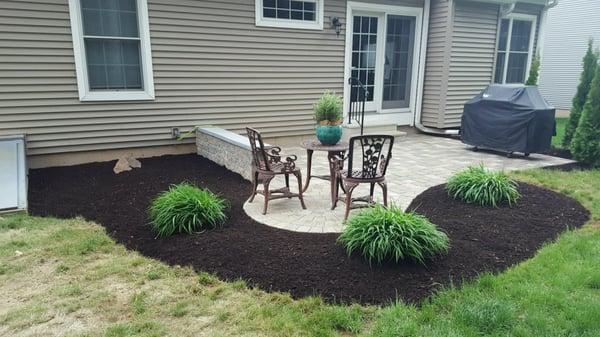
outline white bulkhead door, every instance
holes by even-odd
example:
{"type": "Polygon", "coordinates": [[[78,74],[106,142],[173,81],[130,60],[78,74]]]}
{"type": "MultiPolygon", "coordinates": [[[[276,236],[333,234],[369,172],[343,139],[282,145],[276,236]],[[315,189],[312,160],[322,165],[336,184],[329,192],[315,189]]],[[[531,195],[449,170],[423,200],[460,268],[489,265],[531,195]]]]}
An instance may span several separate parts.
{"type": "Polygon", "coordinates": [[[22,209],[26,209],[26,199],[27,189],[26,172],[24,148],[24,137],[0,137],[0,210],[22,209]]]}

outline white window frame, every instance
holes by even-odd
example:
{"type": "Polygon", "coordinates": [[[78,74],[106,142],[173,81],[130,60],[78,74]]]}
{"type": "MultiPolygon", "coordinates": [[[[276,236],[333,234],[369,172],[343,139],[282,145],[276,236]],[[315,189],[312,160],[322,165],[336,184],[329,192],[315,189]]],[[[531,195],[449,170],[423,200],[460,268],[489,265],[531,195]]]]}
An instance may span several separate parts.
{"type": "Polygon", "coordinates": [[[155,98],[153,76],[150,37],[149,29],[147,0],[136,0],[138,17],[138,26],[140,46],[142,79],[143,89],[139,90],[90,90],[84,39],[83,30],[83,24],[80,0],[69,0],[69,6],[76,72],[78,89],[80,101],[120,101],[143,100],[152,100],[155,98]]]}
{"type": "Polygon", "coordinates": [[[255,0],[255,23],[257,27],[266,27],[285,28],[296,29],[319,30],[323,30],[324,14],[324,0],[315,0],[316,4],[315,7],[316,11],[315,16],[316,21],[309,21],[289,19],[285,19],[267,18],[263,17],[263,0],[255,0]]]}
{"type": "Polygon", "coordinates": [[[516,13],[512,13],[499,17],[498,23],[496,45],[494,59],[494,66],[492,83],[496,83],[496,70],[498,59],[499,48],[501,28],[502,20],[508,19],[509,21],[506,50],[504,51],[505,57],[504,65],[502,75],[502,80],[499,84],[506,84],[507,71],[509,58],[513,24],[514,20],[524,21],[528,21],[532,22],[532,27],[530,35],[527,64],[525,72],[524,83],[526,82],[528,75],[530,71],[533,58],[534,49],[536,32],[537,32],[537,16],[535,15],[516,13]]]}

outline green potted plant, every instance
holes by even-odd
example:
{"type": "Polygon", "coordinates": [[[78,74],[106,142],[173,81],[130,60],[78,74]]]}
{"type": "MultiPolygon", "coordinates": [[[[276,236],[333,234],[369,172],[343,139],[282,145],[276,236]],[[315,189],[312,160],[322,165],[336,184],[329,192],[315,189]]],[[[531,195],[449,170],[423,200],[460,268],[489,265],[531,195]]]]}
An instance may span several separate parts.
{"type": "Polygon", "coordinates": [[[341,97],[330,91],[326,91],[314,105],[314,116],[317,123],[316,132],[317,139],[324,145],[334,145],[338,143],[342,136],[342,117],[343,103],[341,97]]]}

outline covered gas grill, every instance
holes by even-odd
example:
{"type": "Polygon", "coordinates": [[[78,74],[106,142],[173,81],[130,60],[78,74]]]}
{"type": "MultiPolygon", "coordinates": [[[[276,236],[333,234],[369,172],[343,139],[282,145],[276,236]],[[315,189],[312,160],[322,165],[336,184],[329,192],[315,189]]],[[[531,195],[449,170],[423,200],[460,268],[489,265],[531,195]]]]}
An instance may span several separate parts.
{"type": "Polygon", "coordinates": [[[547,101],[543,98],[535,86],[511,85],[491,85],[478,95],[465,104],[462,117],[461,136],[463,143],[479,148],[496,150],[505,152],[511,155],[516,152],[526,154],[544,152],[550,148],[552,138],[555,134],[555,108],[549,105],[547,101]]]}

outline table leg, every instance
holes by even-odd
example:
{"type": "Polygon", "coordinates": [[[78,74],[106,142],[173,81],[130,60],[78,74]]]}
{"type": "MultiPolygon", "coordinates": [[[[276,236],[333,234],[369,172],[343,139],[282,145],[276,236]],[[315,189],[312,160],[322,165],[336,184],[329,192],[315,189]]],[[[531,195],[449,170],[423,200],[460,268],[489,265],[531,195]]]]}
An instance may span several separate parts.
{"type": "Polygon", "coordinates": [[[328,159],[330,171],[330,192],[332,205],[331,208],[333,210],[338,196],[336,194],[336,185],[340,183],[336,180],[336,169],[331,160],[337,156],[343,156],[344,152],[332,151],[333,152],[328,152],[328,159]]]}
{"type": "Polygon", "coordinates": [[[311,179],[311,175],[312,161],[313,150],[307,149],[307,173],[305,185],[302,192],[305,193],[309,185],[311,179]]]}

